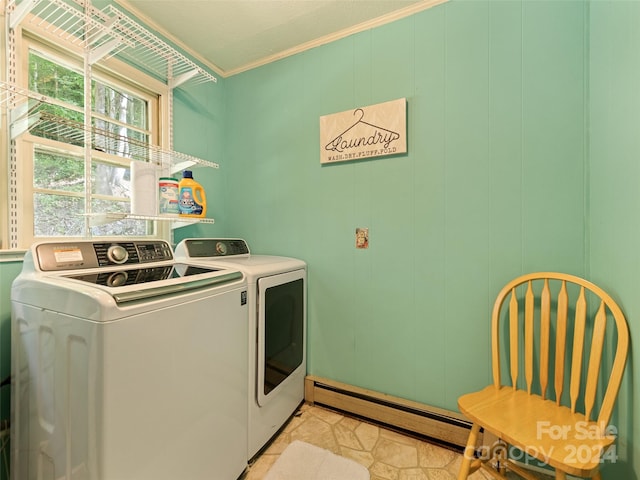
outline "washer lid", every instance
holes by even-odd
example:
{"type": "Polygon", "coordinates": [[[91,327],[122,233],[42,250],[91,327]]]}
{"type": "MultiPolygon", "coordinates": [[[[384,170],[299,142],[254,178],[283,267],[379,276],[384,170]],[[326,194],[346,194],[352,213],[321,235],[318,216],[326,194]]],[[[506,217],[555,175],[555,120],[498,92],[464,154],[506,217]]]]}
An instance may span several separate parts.
{"type": "Polygon", "coordinates": [[[209,288],[240,280],[244,277],[241,272],[217,268],[183,264],[173,264],[164,266],[130,269],[113,269],[57,276],[58,281],[80,282],[89,284],[89,288],[96,288],[104,291],[113,298],[117,304],[155,298],[161,296],[180,294],[187,292],[209,288]]]}
{"type": "Polygon", "coordinates": [[[175,278],[179,278],[206,273],[212,273],[220,270],[219,268],[209,267],[204,267],[179,263],[178,264],[128,269],[106,269],[85,273],[61,276],[72,279],[99,285],[110,287],[120,287],[129,285],[144,284],[175,278]]]}
{"type": "Polygon", "coordinates": [[[165,306],[178,304],[187,300],[221,293],[241,287],[245,281],[245,277],[241,271],[216,266],[176,263],[172,262],[158,265],[139,266],[135,268],[127,266],[58,272],[35,272],[29,269],[21,271],[12,284],[11,295],[12,301],[89,320],[100,321],[110,321],[121,317],[123,313],[119,308],[125,304],[133,307],[127,311],[129,316],[165,306]]]}

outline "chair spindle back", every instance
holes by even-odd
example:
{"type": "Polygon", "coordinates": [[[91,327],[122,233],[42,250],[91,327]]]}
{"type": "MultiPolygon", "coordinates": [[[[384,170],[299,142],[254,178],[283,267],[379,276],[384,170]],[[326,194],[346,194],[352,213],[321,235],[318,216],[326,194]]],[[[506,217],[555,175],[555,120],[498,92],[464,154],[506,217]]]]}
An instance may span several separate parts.
{"type": "Polygon", "coordinates": [[[512,387],[516,390],[519,381],[524,383],[529,394],[533,393],[535,372],[537,372],[541,397],[547,399],[553,393],[556,403],[560,404],[567,385],[572,413],[576,411],[581,393],[584,400],[584,419],[590,421],[597,401],[596,396],[601,375],[602,356],[606,338],[611,333],[617,338],[614,357],[605,391],[599,406],[598,423],[606,425],[609,421],[621,381],[628,349],[628,332],[624,315],[614,300],[599,287],[579,277],[556,272],[541,272],[521,276],[508,283],[499,294],[494,305],[492,316],[492,357],[494,386],[501,387],[500,338],[501,328],[506,329],[508,323],[509,337],[505,345],[509,355],[508,369],[512,387]],[[517,291],[523,288],[524,292],[523,310],[517,291]],[[613,320],[611,329],[606,328],[609,315],[613,320]],[[590,311],[587,298],[595,300],[590,311]],[[519,370],[524,362],[524,376],[519,370]],[[570,363],[567,353],[570,347],[570,363]],[[582,364],[586,354],[589,358],[582,364]],[[535,361],[536,353],[540,358],[535,361]],[[578,293],[569,295],[569,291],[578,293]],[[569,372],[565,372],[567,363],[569,372]],[[536,342],[539,346],[536,352],[536,342]]]}

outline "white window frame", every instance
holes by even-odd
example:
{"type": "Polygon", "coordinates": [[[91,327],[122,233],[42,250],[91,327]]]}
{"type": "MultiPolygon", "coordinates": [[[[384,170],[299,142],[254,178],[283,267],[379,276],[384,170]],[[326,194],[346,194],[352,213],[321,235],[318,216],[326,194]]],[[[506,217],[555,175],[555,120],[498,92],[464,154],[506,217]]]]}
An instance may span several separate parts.
{"type": "MultiPolygon", "coordinates": [[[[169,87],[162,82],[117,59],[111,58],[91,66],[91,78],[132,93],[148,102],[149,108],[149,118],[150,144],[163,149],[170,145],[169,118],[172,97],[169,87]]],[[[34,241],[61,240],[73,240],[79,237],[34,237],[33,184],[33,153],[36,145],[49,145],[47,140],[25,132],[14,141],[18,160],[15,166],[18,193],[17,200],[18,215],[15,219],[17,234],[17,249],[27,249],[34,241]]],[[[53,37],[46,29],[36,30],[31,25],[28,31],[19,26],[16,30],[16,83],[24,89],[28,89],[29,67],[29,53],[31,49],[40,52],[45,56],[81,72],[84,70],[84,52],[78,46],[63,43],[61,39],[53,37]]],[[[154,233],[145,238],[161,238],[171,241],[171,226],[166,222],[155,221],[154,233]]],[[[130,160],[105,153],[92,151],[92,158],[110,163],[128,164],[130,160]]],[[[84,148],[68,145],[65,151],[84,156],[84,148]]],[[[9,242],[9,236],[4,233],[7,229],[3,228],[2,241],[3,249],[9,242]]]]}

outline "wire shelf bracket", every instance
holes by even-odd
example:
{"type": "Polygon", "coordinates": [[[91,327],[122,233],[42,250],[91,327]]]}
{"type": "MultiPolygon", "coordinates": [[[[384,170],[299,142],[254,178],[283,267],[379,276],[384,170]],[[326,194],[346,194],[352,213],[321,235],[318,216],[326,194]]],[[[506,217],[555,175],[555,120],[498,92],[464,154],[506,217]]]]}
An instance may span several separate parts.
{"type": "Polygon", "coordinates": [[[9,11],[8,19],[9,28],[13,30],[19,25],[22,21],[40,0],[26,0],[21,3],[14,6],[14,8],[9,9],[9,7],[12,3],[15,4],[15,2],[9,2],[9,5],[6,6],[9,11]]]}

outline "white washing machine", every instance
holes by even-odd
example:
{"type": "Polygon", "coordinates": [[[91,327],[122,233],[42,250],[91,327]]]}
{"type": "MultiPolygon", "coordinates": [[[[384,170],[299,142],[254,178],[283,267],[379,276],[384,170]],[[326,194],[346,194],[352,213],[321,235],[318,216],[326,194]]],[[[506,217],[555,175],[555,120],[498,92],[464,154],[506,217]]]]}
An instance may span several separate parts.
{"type": "Polygon", "coordinates": [[[183,240],[176,247],[175,256],[183,261],[204,263],[215,267],[237,269],[244,273],[248,282],[249,326],[248,346],[249,350],[249,415],[247,460],[252,460],[295,412],[304,399],[304,380],[306,373],[306,326],[307,322],[306,293],[306,263],[302,260],[286,257],[251,254],[247,243],[241,239],[192,238],[183,240]]]}
{"type": "Polygon", "coordinates": [[[247,320],[246,281],[241,271],[187,263],[175,263],[169,243],[161,241],[128,241],[116,240],[43,243],[33,245],[25,257],[23,269],[12,285],[12,480],[56,479],[79,480],[188,480],[237,479],[247,467],[247,320]]]}

